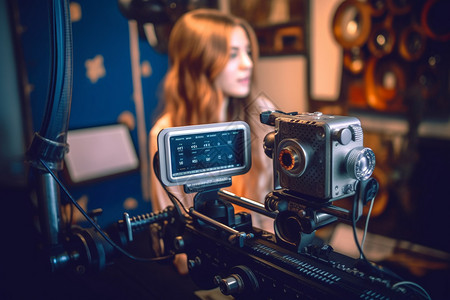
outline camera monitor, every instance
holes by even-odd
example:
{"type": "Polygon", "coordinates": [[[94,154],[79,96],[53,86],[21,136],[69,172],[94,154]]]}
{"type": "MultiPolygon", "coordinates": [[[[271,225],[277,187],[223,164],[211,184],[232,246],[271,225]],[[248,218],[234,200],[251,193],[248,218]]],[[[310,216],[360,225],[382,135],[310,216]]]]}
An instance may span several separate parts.
{"type": "Polygon", "coordinates": [[[243,174],[247,172],[251,166],[251,153],[250,130],[247,123],[240,121],[234,122],[218,123],[177,127],[163,129],[158,136],[158,148],[161,180],[166,186],[181,185],[193,185],[197,184],[210,185],[228,180],[231,185],[231,176],[243,174]]]}

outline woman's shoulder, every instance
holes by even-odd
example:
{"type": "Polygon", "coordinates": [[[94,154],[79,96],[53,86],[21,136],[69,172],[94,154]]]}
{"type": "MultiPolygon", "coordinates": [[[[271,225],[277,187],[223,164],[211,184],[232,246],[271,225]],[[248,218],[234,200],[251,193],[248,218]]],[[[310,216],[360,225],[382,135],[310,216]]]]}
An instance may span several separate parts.
{"type": "Polygon", "coordinates": [[[172,123],[171,120],[170,115],[166,113],[167,114],[165,114],[158,118],[154,124],[151,129],[150,134],[152,137],[156,137],[159,133],[162,130],[169,127],[172,127],[172,123]]]}
{"type": "Polygon", "coordinates": [[[275,110],[277,109],[273,102],[263,93],[260,93],[260,94],[256,96],[254,102],[253,100],[253,105],[259,112],[271,110],[275,110]]]}

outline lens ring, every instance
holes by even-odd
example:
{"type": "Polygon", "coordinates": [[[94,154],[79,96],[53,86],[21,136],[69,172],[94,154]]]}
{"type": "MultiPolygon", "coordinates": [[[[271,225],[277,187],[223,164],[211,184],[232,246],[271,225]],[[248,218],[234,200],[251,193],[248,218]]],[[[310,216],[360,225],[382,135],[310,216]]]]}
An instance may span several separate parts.
{"type": "Polygon", "coordinates": [[[291,170],[295,167],[297,159],[297,155],[296,155],[289,149],[285,148],[280,151],[279,158],[278,157],[281,167],[284,168],[286,170],[291,170]]]}
{"type": "Polygon", "coordinates": [[[358,180],[367,180],[372,174],[374,170],[375,166],[375,153],[369,148],[365,148],[359,147],[350,151],[347,157],[347,171],[350,176],[358,180]]]}
{"type": "Polygon", "coordinates": [[[279,144],[278,149],[278,162],[280,166],[282,171],[291,176],[299,177],[305,172],[308,162],[308,155],[305,149],[297,140],[293,139],[285,139],[279,144]]]}

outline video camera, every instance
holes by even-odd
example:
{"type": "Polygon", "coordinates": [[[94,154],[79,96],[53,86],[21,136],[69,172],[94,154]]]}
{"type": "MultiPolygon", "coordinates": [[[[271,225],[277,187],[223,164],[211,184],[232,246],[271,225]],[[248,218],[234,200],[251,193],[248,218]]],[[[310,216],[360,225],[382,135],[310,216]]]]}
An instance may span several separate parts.
{"type": "MultiPolygon", "coordinates": [[[[334,251],[332,247],[314,238],[315,229],[340,219],[355,220],[360,216],[360,206],[373,199],[378,188],[376,181],[370,178],[375,162],[375,156],[371,150],[363,147],[361,125],[356,118],[323,115],[319,113],[298,115],[279,112],[263,112],[261,116],[261,122],[275,127],[275,131],[266,137],[264,145],[267,154],[274,159],[274,172],[280,183],[267,197],[264,205],[246,198],[240,197],[222,189],[231,185],[231,176],[245,173],[250,167],[251,158],[249,126],[243,122],[234,122],[180,127],[164,129],[158,136],[158,152],[154,159],[155,170],[164,186],[183,185],[186,193],[196,192],[193,206],[187,211],[177,210],[183,215],[176,219],[183,224],[178,231],[165,237],[166,250],[187,254],[190,275],[201,288],[209,289],[219,286],[222,293],[233,296],[237,299],[261,298],[266,299],[377,299],[414,299],[416,295],[397,283],[398,279],[365,260],[351,258],[334,251]],[[253,227],[250,214],[243,212],[235,214],[233,204],[238,205],[275,219],[275,234],[253,227]],[[356,205],[352,212],[335,207],[330,203],[347,196],[354,196],[356,205]]],[[[167,190],[175,207],[180,205],[167,190]]]]}
{"type": "Polygon", "coordinates": [[[355,194],[357,182],[369,179],[375,167],[375,155],[371,149],[363,147],[363,131],[359,120],[354,117],[344,116],[324,115],[319,112],[299,114],[295,113],[286,114],[279,112],[263,112],[261,116],[261,122],[265,124],[275,126],[275,131],[265,136],[264,148],[267,155],[273,159],[273,164],[275,183],[275,190],[279,187],[307,197],[313,201],[319,202],[332,201],[355,194]]]}
{"type": "Polygon", "coordinates": [[[275,233],[279,242],[295,251],[302,251],[311,241],[315,230],[339,219],[356,220],[361,216],[363,206],[375,197],[378,190],[378,184],[375,179],[371,178],[375,165],[375,156],[372,150],[363,146],[363,131],[359,120],[355,117],[345,116],[325,115],[320,112],[298,114],[275,111],[267,111],[260,114],[261,123],[276,127],[274,131],[266,135],[263,146],[266,154],[273,160],[274,186],[274,191],[267,195],[265,203],[266,209],[270,211],[278,211],[278,215],[275,221],[275,233]],[[351,213],[329,204],[330,202],[355,195],[355,205],[351,213]]]}

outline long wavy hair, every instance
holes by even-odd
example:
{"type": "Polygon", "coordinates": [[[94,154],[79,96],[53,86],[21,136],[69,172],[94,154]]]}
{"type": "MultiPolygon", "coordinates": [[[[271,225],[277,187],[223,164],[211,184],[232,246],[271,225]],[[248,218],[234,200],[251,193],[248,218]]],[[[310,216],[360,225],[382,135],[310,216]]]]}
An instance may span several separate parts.
{"type": "MultiPolygon", "coordinates": [[[[216,88],[214,82],[217,77],[227,64],[230,53],[230,39],[232,31],[236,26],[241,26],[247,34],[250,43],[253,68],[251,82],[253,91],[255,68],[255,64],[258,58],[258,47],[254,31],[245,20],[229,15],[213,9],[198,9],[187,13],[180,18],[173,28],[169,39],[168,50],[170,66],[165,78],[163,88],[162,115],[168,113],[171,118],[171,122],[173,126],[200,124],[218,122],[219,114],[219,109],[222,105],[223,97],[222,91],[216,88]]],[[[251,93],[245,99],[229,99],[228,109],[226,113],[227,120],[241,120],[248,121],[248,111],[251,106],[251,93]]]]}

